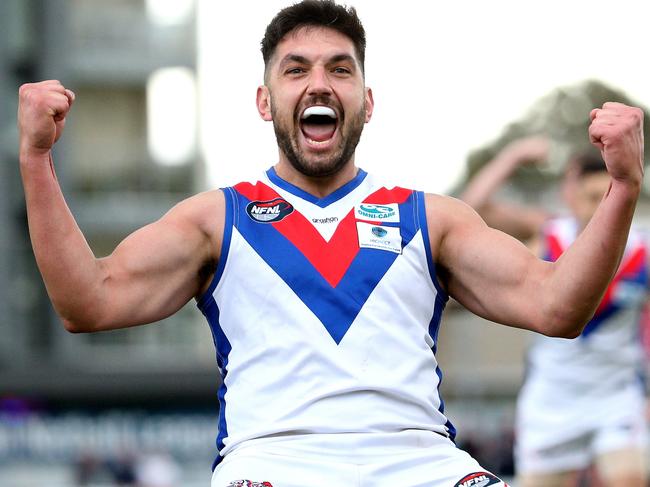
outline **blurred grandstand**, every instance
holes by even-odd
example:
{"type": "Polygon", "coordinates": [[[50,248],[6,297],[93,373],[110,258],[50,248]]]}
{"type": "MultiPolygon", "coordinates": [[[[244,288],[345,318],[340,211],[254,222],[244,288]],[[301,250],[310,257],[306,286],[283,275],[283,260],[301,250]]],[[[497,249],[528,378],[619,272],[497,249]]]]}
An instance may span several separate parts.
{"type": "Polygon", "coordinates": [[[30,248],[19,172],[15,123],[17,88],[22,82],[56,78],[75,88],[78,102],[64,138],[56,148],[57,173],[75,216],[96,253],[104,256],[131,230],[160,217],[176,202],[194,192],[201,184],[202,164],[195,151],[176,161],[157,161],[147,141],[147,87],[154,75],[172,67],[195,72],[195,23],[193,11],[177,22],[157,22],[143,0],[9,0],[0,2],[0,300],[0,485],[10,487],[93,485],[123,485],[154,454],[180,466],[180,485],[191,485],[194,478],[204,486],[212,460],[215,434],[218,384],[211,334],[192,305],[177,315],[155,326],[96,335],[69,335],[63,330],[49,303],[30,248]]]}

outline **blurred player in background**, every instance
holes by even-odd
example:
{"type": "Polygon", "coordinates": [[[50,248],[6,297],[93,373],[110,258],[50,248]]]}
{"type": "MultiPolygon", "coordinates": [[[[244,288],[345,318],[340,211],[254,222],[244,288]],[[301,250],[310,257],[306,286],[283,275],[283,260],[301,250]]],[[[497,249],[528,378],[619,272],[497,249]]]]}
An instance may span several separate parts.
{"type": "MultiPolygon", "coordinates": [[[[25,85],[20,90],[19,116],[21,161],[31,236],[36,258],[54,306],[70,332],[94,332],[154,322],[175,312],[194,297],[212,328],[221,375],[218,451],[211,487],[264,486],[470,487],[506,484],[453,444],[455,429],[446,416],[439,392],[441,373],[435,357],[438,329],[448,295],[487,319],[555,336],[577,336],[593,313],[619,262],[640,190],[643,170],[642,111],[619,103],[609,103],[591,112],[590,140],[603,152],[611,176],[609,193],[572,249],[556,264],[538,259],[516,239],[488,227],[472,209],[456,199],[383,185],[355,165],[355,151],[365,123],[371,120],[375,100],[364,78],[365,33],[355,11],[328,1],[307,0],[282,10],[268,26],[262,45],[265,68],[264,85],[257,90],[257,108],[262,119],[273,122],[279,150],[278,163],[254,181],[203,193],[183,201],[156,222],[129,235],[109,257],[96,259],[67,207],[55,175],[51,152],[74,100],[74,93],[55,80],[25,85]]],[[[224,66],[224,75],[238,76],[236,67],[224,66]]],[[[418,76],[412,66],[403,75],[418,76]]],[[[228,117],[215,106],[214,116],[228,117]]]]}
{"type": "MultiPolygon", "coordinates": [[[[578,337],[571,340],[536,335],[528,353],[526,378],[518,400],[515,453],[518,487],[576,487],[579,473],[593,463],[605,486],[643,487],[647,481],[647,445],[645,412],[644,359],[639,337],[639,322],[648,291],[648,241],[639,231],[632,229],[621,263],[593,318],[578,337]]],[[[541,257],[556,262],[586,226],[610,188],[610,180],[605,163],[598,152],[577,153],[568,162],[561,192],[570,214],[563,216],[553,215],[541,208],[520,206],[495,200],[495,193],[521,165],[544,162],[548,156],[550,141],[543,136],[530,136],[510,143],[472,179],[461,198],[479,211],[489,225],[507,232],[530,245],[541,257]]]]}

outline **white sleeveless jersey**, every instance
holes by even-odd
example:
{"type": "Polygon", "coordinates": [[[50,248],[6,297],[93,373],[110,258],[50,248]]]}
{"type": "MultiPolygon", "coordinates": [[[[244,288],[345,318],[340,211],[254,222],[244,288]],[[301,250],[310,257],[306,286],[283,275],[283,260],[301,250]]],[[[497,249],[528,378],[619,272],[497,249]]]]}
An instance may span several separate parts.
{"type": "MultiPolygon", "coordinates": [[[[578,338],[571,340],[536,336],[528,354],[529,367],[526,380],[548,382],[560,392],[568,388],[574,392],[597,395],[614,387],[622,387],[631,382],[638,382],[642,366],[643,354],[639,337],[639,322],[648,287],[647,244],[641,233],[632,229],[620,266],[594,316],[578,338]]],[[[577,237],[578,229],[576,220],[569,218],[559,218],[548,223],[543,233],[543,238],[546,260],[555,261],[577,237]]]]}
{"type": "Polygon", "coordinates": [[[283,435],[395,432],[411,429],[431,431],[453,438],[455,430],[444,414],[444,405],[438,391],[442,376],[435,357],[438,330],[447,295],[439,287],[429,246],[423,193],[400,188],[386,189],[361,170],[353,180],[321,200],[282,180],[271,168],[260,181],[225,188],[226,220],[220,261],[212,285],[197,303],[212,328],[222,380],[218,394],[220,407],[217,461],[246,440],[283,435]]]}

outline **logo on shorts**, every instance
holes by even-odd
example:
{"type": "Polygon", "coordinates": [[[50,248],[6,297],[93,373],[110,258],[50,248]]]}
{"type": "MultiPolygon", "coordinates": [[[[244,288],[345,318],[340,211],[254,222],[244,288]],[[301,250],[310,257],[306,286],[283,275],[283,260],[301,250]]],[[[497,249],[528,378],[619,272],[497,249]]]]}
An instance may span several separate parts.
{"type": "Polygon", "coordinates": [[[229,483],[226,487],[273,487],[270,482],[256,482],[248,480],[237,480],[229,483]]]}
{"type": "Polygon", "coordinates": [[[285,200],[281,198],[276,198],[269,201],[254,201],[248,204],[246,208],[246,211],[250,218],[257,222],[266,223],[270,223],[279,222],[294,211],[294,207],[285,200]]]}
{"type": "Polygon", "coordinates": [[[499,484],[503,485],[504,487],[508,487],[507,484],[492,474],[487,472],[475,472],[468,475],[464,477],[456,483],[454,487],[482,487],[499,484]]]}

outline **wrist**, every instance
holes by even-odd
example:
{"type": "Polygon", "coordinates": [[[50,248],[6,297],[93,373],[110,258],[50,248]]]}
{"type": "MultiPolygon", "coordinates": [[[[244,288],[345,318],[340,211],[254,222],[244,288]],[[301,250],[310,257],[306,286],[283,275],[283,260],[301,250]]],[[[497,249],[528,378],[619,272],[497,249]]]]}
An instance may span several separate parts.
{"type": "Polygon", "coordinates": [[[48,178],[53,177],[56,179],[51,152],[50,150],[45,150],[30,148],[21,148],[19,155],[19,165],[21,174],[23,178],[29,177],[29,178],[40,175],[47,175],[48,178]]]}
{"type": "Polygon", "coordinates": [[[621,194],[635,200],[639,197],[642,187],[643,178],[620,178],[612,177],[609,193],[621,194]]]}
{"type": "Polygon", "coordinates": [[[49,160],[51,153],[51,149],[38,148],[31,146],[21,146],[19,149],[19,157],[21,162],[25,162],[45,160],[49,160]]]}

